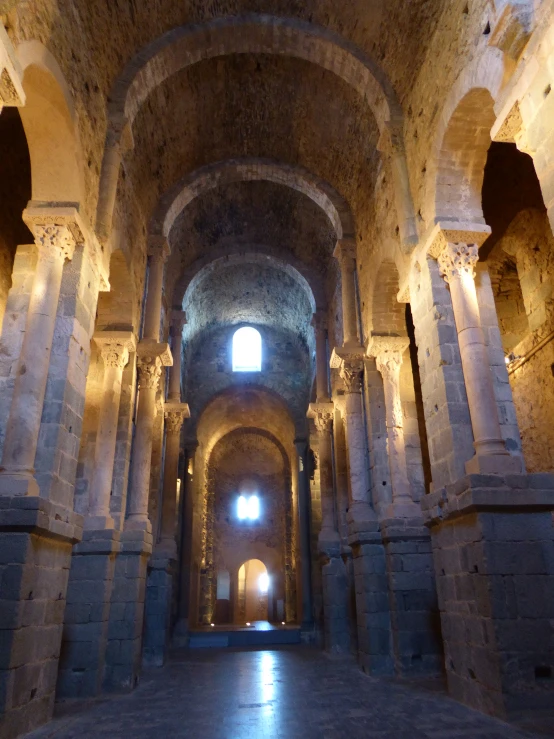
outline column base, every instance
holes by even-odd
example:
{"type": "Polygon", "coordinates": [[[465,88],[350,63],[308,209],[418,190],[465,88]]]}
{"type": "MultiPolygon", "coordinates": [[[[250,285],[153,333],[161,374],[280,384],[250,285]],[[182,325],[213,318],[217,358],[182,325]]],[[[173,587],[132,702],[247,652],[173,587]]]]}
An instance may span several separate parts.
{"type": "Polygon", "coordinates": [[[146,667],[162,667],[166,660],[170,639],[171,617],[172,612],[174,583],[176,575],[176,558],[168,558],[158,551],[155,551],[148,565],[145,608],[144,643],[143,642],[142,664],[146,667]]]}
{"type": "Polygon", "coordinates": [[[112,529],[91,530],[86,527],[82,542],[74,546],[73,550],[64,620],[64,627],[57,686],[57,700],[94,697],[101,691],[107,644],[108,628],[116,555],[120,550],[120,532],[112,529]]]}
{"type": "Polygon", "coordinates": [[[348,524],[349,532],[348,542],[352,548],[356,601],[358,656],[358,661],[365,673],[372,675],[390,675],[394,673],[394,666],[391,649],[391,631],[384,546],[377,521],[356,521],[350,520],[348,524]]]}
{"type": "Polygon", "coordinates": [[[444,643],[449,693],[456,699],[490,715],[506,718],[513,712],[528,709],[534,710],[554,704],[554,649],[551,628],[554,617],[554,530],[552,522],[554,507],[554,475],[546,474],[469,475],[425,498],[422,505],[426,525],[430,528],[444,643]]]}
{"type": "Polygon", "coordinates": [[[478,474],[493,475],[522,474],[523,470],[523,461],[521,456],[507,454],[487,455],[479,455],[477,454],[465,463],[465,470],[468,475],[478,474]]]}
{"type": "Polygon", "coordinates": [[[0,735],[5,739],[11,739],[31,731],[51,719],[53,711],[67,587],[72,547],[82,534],[83,520],[81,516],[39,497],[0,497],[0,570],[3,574],[0,607],[0,628],[2,632],[2,643],[0,647],[0,735]]]}
{"type": "Polygon", "coordinates": [[[116,558],[108,631],[108,641],[103,683],[103,689],[107,691],[132,690],[138,683],[140,678],[143,624],[148,559],[152,551],[152,535],[144,531],[136,530],[124,530],[121,535],[121,549],[116,558]]]}
{"type": "Polygon", "coordinates": [[[40,490],[37,482],[33,475],[29,474],[14,474],[2,469],[0,472],[0,497],[40,496],[40,490]]]}
{"type": "Polygon", "coordinates": [[[152,532],[152,525],[147,515],[135,515],[137,516],[132,516],[126,519],[124,526],[125,531],[130,531],[143,532],[147,535],[151,536],[152,532]]]}
{"type": "Polygon", "coordinates": [[[179,649],[188,647],[189,641],[189,627],[188,618],[182,618],[177,621],[173,630],[171,642],[172,647],[179,649]]]}
{"type": "Polygon", "coordinates": [[[326,651],[336,654],[350,654],[350,624],[348,612],[348,581],[346,567],[341,557],[337,555],[332,557],[327,556],[322,566],[323,616],[324,647],[326,651]]]}
{"type": "Polygon", "coordinates": [[[392,651],[396,674],[405,677],[416,675],[439,675],[443,670],[442,641],[430,534],[420,514],[418,518],[382,520],[380,525],[385,551],[391,623],[392,651]]]}

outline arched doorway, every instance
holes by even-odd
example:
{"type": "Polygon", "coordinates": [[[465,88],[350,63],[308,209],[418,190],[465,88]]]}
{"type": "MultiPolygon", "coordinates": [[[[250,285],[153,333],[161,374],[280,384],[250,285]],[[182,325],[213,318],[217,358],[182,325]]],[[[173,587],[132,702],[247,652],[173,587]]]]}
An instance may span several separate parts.
{"type": "Polygon", "coordinates": [[[261,560],[251,559],[241,565],[238,571],[237,596],[237,618],[238,622],[251,623],[257,621],[267,621],[269,610],[268,606],[270,585],[267,569],[261,560]]]}

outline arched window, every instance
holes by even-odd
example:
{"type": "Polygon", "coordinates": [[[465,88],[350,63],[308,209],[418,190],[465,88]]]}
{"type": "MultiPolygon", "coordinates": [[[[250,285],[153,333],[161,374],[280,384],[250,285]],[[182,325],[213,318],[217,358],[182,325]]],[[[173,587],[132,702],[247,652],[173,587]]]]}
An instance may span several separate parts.
{"type": "Polygon", "coordinates": [[[237,330],[233,337],[232,357],[233,371],[238,372],[257,372],[261,371],[262,349],[262,342],[260,333],[255,329],[251,327],[244,327],[237,330]]]}
{"type": "Polygon", "coordinates": [[[258,520],[260,513],[259,499],[256,495],[252,495],[247,498],[243,495],[240,495],[237,504],[237,515],[240,520],[250,519],[251,520],[258,520]]]}

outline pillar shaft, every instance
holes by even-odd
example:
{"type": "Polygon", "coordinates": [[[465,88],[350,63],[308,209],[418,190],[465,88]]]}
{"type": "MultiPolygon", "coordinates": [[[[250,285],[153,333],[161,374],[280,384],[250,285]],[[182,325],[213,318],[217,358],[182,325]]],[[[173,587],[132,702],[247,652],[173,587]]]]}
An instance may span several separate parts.
{"type": "Polygon", "coordinates": [[[359,344],[357,322],[356,293],[355,282],[355,272],[356,266],[355,261],[356,251],[354,242],[346,241],[338,241],[334,254],[340,264],[341,280],[342,310],[343,314],[343,344],[359,344]]]}
{"type": "Polygon", "coordinates": [[[45,392],[64,262],[66,258],[71,258],[75,247],[75,241],[68,225],[57,225],[30,223],[38,250],[38,258],[29,305],[24,336],[11,404],[2,457],[2,473],[22,477],[22,484],[11,490],[13,494],[38,494],[37,486],[31,482],[45,392]]]}
{"type": "MultiPolygon", "coordinates": [[[[366,438],[362,411],[361,380],[363,368],[362,358],[345,358],[340,361],[340,374],[345,386],[344,417],[346,442],[350,476],[350,500],[348,517],[350,521],[361,516],[366,520],[375,520],[375,515],[369,504],[369,482],[366,461],[366,438]]],[[[333,357],[339,357],[338,351],[333,357]]]]}
{"type": "Polygon", "coordinates": [[[124,526],[128,529],[139,529],[151,532],[151,526],[148,516],[148,509],[153,431],[153,426],[156,413],[156,395],[163,366],[171,365],[171,356],[167,344],[157,344],[147,341],[139,343],[137,350],[137,365],[139,380],[139,396],[136,417],[136,425],[131,464],[131,483],[129,496],[127,520],[124,526]]]}
{"type": "Polygon", "coordinates": [[[104,374],[95,450],[95,458],[90,490],[89,505],[89,514],[85,522],[86,528],[111,528],[114,522],[110,517],[110,501],[116,445],[123,370],[129,359],[129,352],[136,348],[133,334],[125,332],[103,332],[95,337],[104,363],[104,374]]]}
{"type": "Polygon", "coordinates": [[[176,538],[177,528],[177,487],[180,447],[180,435],[184,418],[190,415],[187,404],[167,404],[165,409],[166,431],[166,439],[162,498],[161,537],[159,550],[163,550],[171,558],[177,558],[176,538]]]}
{"type": "Polygon", "coordinates": [[[182,343],[182,331],[186,321],[186,314],[182,311],[173,311],[172,316],[172,345],[173,365],[170,371],[168,401],[179,403],[181,400],[181,383],[182,365],[181,361],[182,343]]]}
{"type": "Polygon", "coordinates": [[[389,464],[391,479],[393,505],[386,515],[392,517],[414,516],[418,514],[418,510],[411,498],[411,491],[407,471],[403,413],[400,392],[400,372],[403,360],[403,352],[409,345],[408,339],[403,337],[382,337],[374,336],[368,348],[368,354],[376,357],[376,366],[382,377],[384,392],[389,464]]]}
{"type": "Polygon", "coordinates": [[[328,369],[327,354],[326,325],[327,317],[325,313],[317,312],[312,321],[315,330],[316,348],[316,395],[317,401],[323,401],[328,400],[328,369]]]}
{"type": "MultiPolygon", "coordinates": [[[[475,268],[478,258],[478,247],[473,244],[447,242],[439,255],[438,260],[441,273],[450,286],[451,296],[470,414],[477,460],[484,457],[509,456],[502,438],[490,367],[488,354],[480,319],[475,282],[475,268]]],[[[479,467],[474,470],[470,459],[468,470],[481,471],[479,467]]],[[[504,467],[504,462],[499,461],[499,473],[504,467]]],[[[487,466],[483,471],[493,471],[492,467],[487,466]]]]}
{"type": "Polygon", "coordinates": [[[331,435],[333,421],[334,405],[330,402],[323,403],[311,403],[308,413],[308,417],[312,418],[316,427],[318,443],[322,519],[319,537],[320,551],[328,552],[328,546],[333,545],[333,552],[337,557],[340,553],[339,544],[339,538],[336,521],[334,499],[334,487],[332,453],[332,439],[331,435]]]}
{"type": "Polygon", "coordinates": [[[307,478],[307,444],[304,440],[295,440],[299,461],[298,484],[298,512],[300,543],[302,590],[302,626],[309,629],[313,623],[313,611],[311,577],[310,517],[310,507],[309,486],[307,478]]]}
{"type": "Polygon", "coordinates": [[[162,303],[164,265],[169,253],[169,248],[165,239],[160,239],[159,241],[151,242],[149,252],[150,261],[149,265],[148,288],[144,318],[143,339],[150,340],[159,341],[160,333],[160,326],[162,303]]]}

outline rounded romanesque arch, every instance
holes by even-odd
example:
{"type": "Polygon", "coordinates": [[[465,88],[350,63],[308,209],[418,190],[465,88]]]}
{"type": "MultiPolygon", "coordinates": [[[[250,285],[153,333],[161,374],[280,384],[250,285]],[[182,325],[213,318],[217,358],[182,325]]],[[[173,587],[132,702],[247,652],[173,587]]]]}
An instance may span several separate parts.
{"type": "Polygon", "coordinates": [[[55,58],[40,42],[34,40],[21,43],[17,49],[17,55],[24,73],[22,83],[26,96],[26,104],[19,109],[28,144],[31,162],[32,188],[32,200],[38,202],[69,203],[80,203],[84,196],[82,157],[75,121],[75,114],[71,93],[55,58]]]}
{"type": "Polygon", "coordinates": [[[381,131],[389,120],[395,127],[401,123],[401,109],[393,89],[381,68],[360,50],[330,30],[293,18],[280,18],[268,15],[248,14],[214,19],[203,23],[175,28],[147,46],[129,62],[113,87],[110,95],[109,116],[112,131],[121,132],[127,123],[132,124],[137,112],[153,90],[171,76],[188,66],[210,58],[232,54],[261,53],[293,56],[319,65],[341,77],[364,97],[371,109],[381,131]]]}
{"type": "Polygon", "coordinates": [[[268,181],[286,186],[303,193],[313,201],[325,212],[337,234],[337,239],[354,237],[355,231],[354,219],[350,209],[343,197],[326,182],[302,167],[265,159],[244,158],[217,162],[194,171],[175,184],[161,199],[152,220],[151,229],[152,234],[168,236],[177,217],[193,199],[214,188],[233,182],[268,181]]]}
{"type": "Polygon", "coordinates": [[[503,53],[491,47],[480,61],[466,69],[454,87],[443,108],[435,140],[434,162],[429,167],[427,195],[425,205],[425,219],[429,225],[441,221],[458,221],[470,223],[484,223],[481,201],[484,171],[491,140],[490,132],[496,118],[494,107],[503,80],[503,53]]]}

